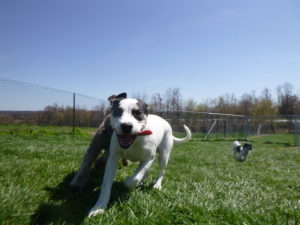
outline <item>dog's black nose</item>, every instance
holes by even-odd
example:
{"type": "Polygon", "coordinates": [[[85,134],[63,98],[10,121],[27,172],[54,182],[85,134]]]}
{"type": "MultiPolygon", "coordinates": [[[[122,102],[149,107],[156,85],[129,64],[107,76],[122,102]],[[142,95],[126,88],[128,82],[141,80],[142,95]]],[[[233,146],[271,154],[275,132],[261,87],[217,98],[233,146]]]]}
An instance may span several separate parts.
{"type": "Polygon", "coordinates": [[[121,126],[122,131],[126,134],[130,134],[131,132],[133,127],[132,123],[122,123],[121,126]]]}

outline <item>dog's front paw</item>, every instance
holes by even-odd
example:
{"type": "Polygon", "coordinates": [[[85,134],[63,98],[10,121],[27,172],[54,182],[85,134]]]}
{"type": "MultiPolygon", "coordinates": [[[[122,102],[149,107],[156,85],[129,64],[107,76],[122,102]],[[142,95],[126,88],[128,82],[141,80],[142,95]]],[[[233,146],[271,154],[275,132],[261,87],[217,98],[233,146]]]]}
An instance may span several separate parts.
{"type": "Polygon", "coordinates": [[[158,178],[160,179],[157,179],[153,186],[154,189],[161,190],[162,186],[162,178],[158,178]]]}
{"type": "Polygon", "coordinates": [[[101,214],[105,212],[105,209],[101,208],[97,209],[92,208],[89,213],[88,216],[90,218],[95,216],[99,214],[101,214]]]}
{"type": "Polygon", "coordinates": [[[135,188],[139,185],[140,181],[137,179],[132,177],[128,177],[124,182],[125,186],[129,189],[131,189],[135,188]]]}
{"type": "Polygon", "coordinates": [[[162,187],[161,184],[156,183],[153,187],[154,189],[161,190],[162,187]]]}

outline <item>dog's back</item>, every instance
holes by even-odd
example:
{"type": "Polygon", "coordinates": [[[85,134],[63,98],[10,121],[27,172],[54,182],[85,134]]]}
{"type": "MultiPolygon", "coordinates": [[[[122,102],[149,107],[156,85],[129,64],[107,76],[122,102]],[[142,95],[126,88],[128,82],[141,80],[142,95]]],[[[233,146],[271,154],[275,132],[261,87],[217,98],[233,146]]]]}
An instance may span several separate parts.
{"type": "Polygon", "coordinates": [[[235,157],[235,155],[236,153],[241,151],[241,147],[242,147],[240,143],[238,141],[234,141],[232,145],[232,152],[234,159],[235,157]]]}

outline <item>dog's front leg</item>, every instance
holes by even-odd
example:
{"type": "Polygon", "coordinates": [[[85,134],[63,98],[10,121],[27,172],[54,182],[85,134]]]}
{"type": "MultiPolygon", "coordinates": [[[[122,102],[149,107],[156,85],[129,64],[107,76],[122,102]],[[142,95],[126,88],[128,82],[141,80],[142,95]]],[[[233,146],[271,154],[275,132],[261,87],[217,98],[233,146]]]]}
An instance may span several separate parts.
{"type": "Polygon", "coordinates": [[[136,187],[143,181],[151,167],[155,158],[153,157],[152,159],[140,162],[140,163],[134,174],[126,179],[125,181],[125,185],[129,188],[131,189],[136,187]]]}
{"type": "Polygon", "coordinates": [[[243,149],[240,153],[238,159],[239,162],[244,162],[246,160],[248,153],[249,152],[245,149],[243,149]]]}
{"type": "Polygon", "coordinates": [[[95,216],[95,215],[103,213],[106,208],[110,198],[111,189],[113,182],[117,169],[117,165],[119,158],[120,160],[120,155],[111,149],[110,152],[111,152],[109,156],[108,161],[106,165],[102,186],[100,195],[96,203],[89,213],[89,217],[95,216]]]}

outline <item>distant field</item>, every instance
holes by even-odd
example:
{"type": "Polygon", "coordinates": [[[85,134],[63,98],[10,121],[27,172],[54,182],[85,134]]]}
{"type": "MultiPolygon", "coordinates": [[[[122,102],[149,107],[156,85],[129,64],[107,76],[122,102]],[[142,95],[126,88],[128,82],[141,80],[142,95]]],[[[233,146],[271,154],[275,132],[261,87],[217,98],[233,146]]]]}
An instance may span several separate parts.
{"type": "Polygon", "coordinates": [[[300,224],[300,147],[292,147],[293,141],[293,135],[271,135],[249,138],[254,147],[252,154],[242,164],[233,160],[231,154],[231,140],[223,141],[201,141],[197,138],[183,145],[176,145],[173,150],[161,191],[153,190],[150,183],[156,175],[157,169],[156,163],[143,185],[135,190],[127,191],[121,182],[134,171],[136,165],[132,164],[125,168],[120,165],[113,187],[109,208],[106,213],[90,219],[86,217],[88,211],[96,201],[101,187],[102,173],[93,169],[90,181],[86,189],[79,193],[73,193],[69,191],[69,183],[80,164],[83,155],[95,129],[91,128],[76,129],[76,133],[72,135],[70,127],[5,126],[0,125],[0,224],[142,224],[277,224],[300,224]]]}

